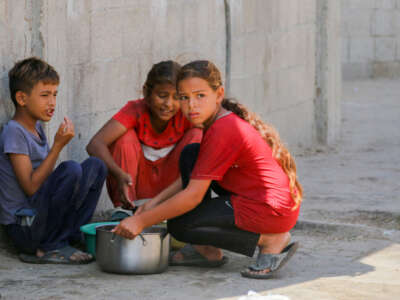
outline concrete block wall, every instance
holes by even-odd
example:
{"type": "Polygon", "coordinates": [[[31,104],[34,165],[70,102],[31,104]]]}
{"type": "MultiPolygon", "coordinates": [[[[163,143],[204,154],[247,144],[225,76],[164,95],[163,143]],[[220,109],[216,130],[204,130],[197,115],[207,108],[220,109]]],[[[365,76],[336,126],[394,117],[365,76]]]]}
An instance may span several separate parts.
{"type": "MultiPolygon", "coordinates": [[[[194,59],[208,59],[216,63],[226,79],[228,94],[237,98],[278,129],[283,139],[293,152],[300,152],[319,143],[329,143],[329,139],[319,139],[318,135],[328,136],[328,131],[339,132],[339,125],[327,120],[321,130],[317,128],[317,124],[337,114],[337,100],[341,98],[334,90],[340,87],[336,75],[331,74],[331,68],[322,67],[316,51],[317,37],[320,33],[318,22],[327,21],[318,17],[317,0],[162,0],[111,1],[101,0],[5,0],[0,2],[0,109],[0,125],[12,116],[12,105],[9,99],[7,83],[7,72],[16,60],[33,55],[42,57],[55,67],[61,76],[56,113],[52,121],[45,126],[50,143],[65,114],[73,120],[76,130],[76,136],[62,153],[60,160],[71,159],[82,161],[87,157],[85,146],[96,131],[129,100],[141,97],[141,88],[147,74],[153,63],[168,59],[173,59],[183,64],[194,59]],[[316,78],[322,74],[325,81],[319,88],[323,90],[323,95],[316,103],[317,83],[316,78]],[[324,103],[321,109],[317,103],[324,103]]],[[[339,44],[336,35],[327,30],[323,40],[330,36],[329,46],[324,47],[321,52],[329,58],[329,65],[338,59],[335,50],[339,44]]],[[[111,207],[104,192],[98,210],[111,207]]],[[[335,0],[323,0],[332,3],[339,3],[335,0]]]]}
{"type": "Polygon", "coordinates": [[[400,77],[400,0],[342,0],[342,57],[343,79],[349,79],[375,77],[400,77]]]}
{"type": "Polygon", "coordinates": [[[315,0],[294,1],[290,0],[268,1],[259,0],[255,1],[231,0],[230,4],[232,19],[232,56],[230,80],[230,94],[244,103],[251,109],[256,111],[262,118],[278,129],[283,140],[287,142],[291,150],[299,152],[313,144],[315,140],[314,104],[316,61],[315,51],[316,19],[316,4],[315,0]]]}

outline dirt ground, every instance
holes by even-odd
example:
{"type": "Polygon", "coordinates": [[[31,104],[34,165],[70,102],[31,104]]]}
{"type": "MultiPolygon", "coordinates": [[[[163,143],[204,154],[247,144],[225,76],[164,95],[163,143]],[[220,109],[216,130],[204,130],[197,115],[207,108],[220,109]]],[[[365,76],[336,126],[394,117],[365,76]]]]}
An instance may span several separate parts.
{"type": "Polygon", "coordinates": [[[305,191],[305,197],[299,221],[292,233],[294,239],[302,244],[296,254],[274,279],[266,280],[243,279],[239,273],[242,268],[251,263],[253,259],[232,253],[225,253],[231,259],[228,264],[218,269],[171,267],[165,273],[154,275],[119,275],[102,273],[95,262],[87,266],[30,265],[19,262],[14,251],[4,244],[0,245],[0,299],[200,299],[237,299],[252,290],[263,295],[275,294],[286,295],[290,300],[315,299],[361,299],[365,300],[400,299],[400,90],[400,80],[344,82],[343,89],[342,116],[343,120],[342,137],[337,145],[318,149],[297,157],[299,175],[305,191]]]}

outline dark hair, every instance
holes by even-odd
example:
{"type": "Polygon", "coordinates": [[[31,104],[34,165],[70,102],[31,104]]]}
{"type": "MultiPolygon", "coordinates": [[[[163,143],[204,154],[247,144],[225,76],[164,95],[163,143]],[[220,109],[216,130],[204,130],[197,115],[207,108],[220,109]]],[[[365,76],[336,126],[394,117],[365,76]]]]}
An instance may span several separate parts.
{"type": "Polygon", "coordinates": [[[8,74],[9,78],[9,87],[12,101],[17,108],[17,104],[15,96],[18,91],[21,91],[27,94],[29,94],[38,82],[42,82],[46,84],[59,84],[60,80],[59,76],[56,70],[50,65],[46,62],[36,57],[31,57],[17,62],[9,72],[8,74]]]}
{"type": "Polygon", "coordinates": [[[147,75],[147,78],[143,86],[143,92],[145,98],[151,95],[153,89],[156,85],[160,84],[164,84],[168,83],[176,87],[177,77],[181,67],[177,62],[170,60],[167,61],[163,61],[153,65],[151,69],[147,75]]]}
{"type": "MultiPolygon", "coordinates": [[[[259,132],[262,137],[271,148],[273,156],[280,165],[289,178],[289,185],[291,194],[295,204],[293,210],[299,206],[302,200],[303,190],[297,178],[296,169],[296,165],[293,157],[282,142],[278,133],[272,126],[266,123],[256,114],[248,109],[243,105],[232,99],[224,99],[222,102],[222,106],[226,109],[234,113],[254,127],[259,132]]],[[[204,60],[197,60],[189,63],[183,66],[180,73],[179,72],[177,83],[182,80],[195,77],[203,79],[208,82],[209,86],[215,91],[222,85],[222,81],[220,73],[216,66],[211,62],[204,60]]]]}

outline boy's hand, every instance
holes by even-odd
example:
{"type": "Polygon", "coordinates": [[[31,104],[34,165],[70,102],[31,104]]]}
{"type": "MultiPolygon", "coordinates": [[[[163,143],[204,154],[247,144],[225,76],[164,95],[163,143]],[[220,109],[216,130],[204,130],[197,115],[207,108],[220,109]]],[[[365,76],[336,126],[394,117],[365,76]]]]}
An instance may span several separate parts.
{"type": "Polygon", "coordinates": [[[132,185],[132,181],[131,176],[127,173],[122,173],[117,179],[118,183],[118,187],[120,195],[120,202],[122,203],[122,207],[126,209],[130,209],[135,207],[131,200],[129,196],[129,190],[132,185]]]}
{"type": "Polygon", "coordinates": [[[72,122],[69,118],[65,117],[64,120],[58,129],[54,139],[54,144],[63,147],[67,144],[68,144],[70,140],[74,137],[74,126],[72,122]]]}

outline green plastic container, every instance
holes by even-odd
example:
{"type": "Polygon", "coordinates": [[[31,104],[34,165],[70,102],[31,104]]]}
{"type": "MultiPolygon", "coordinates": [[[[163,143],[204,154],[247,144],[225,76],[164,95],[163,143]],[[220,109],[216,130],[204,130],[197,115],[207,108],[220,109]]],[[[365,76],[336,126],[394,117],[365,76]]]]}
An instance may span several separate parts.
{"type": "Polygon", "coordinates": [[[86,251],[91,254],[92,254],[94,258],[96,255],[96,228],[100,226],[107,225],[116,225],[120,223],[118,222],[98,222],[96,223],[92,223],[81,226],[80,229],[84,234],[86,246],[86,251]]]}

